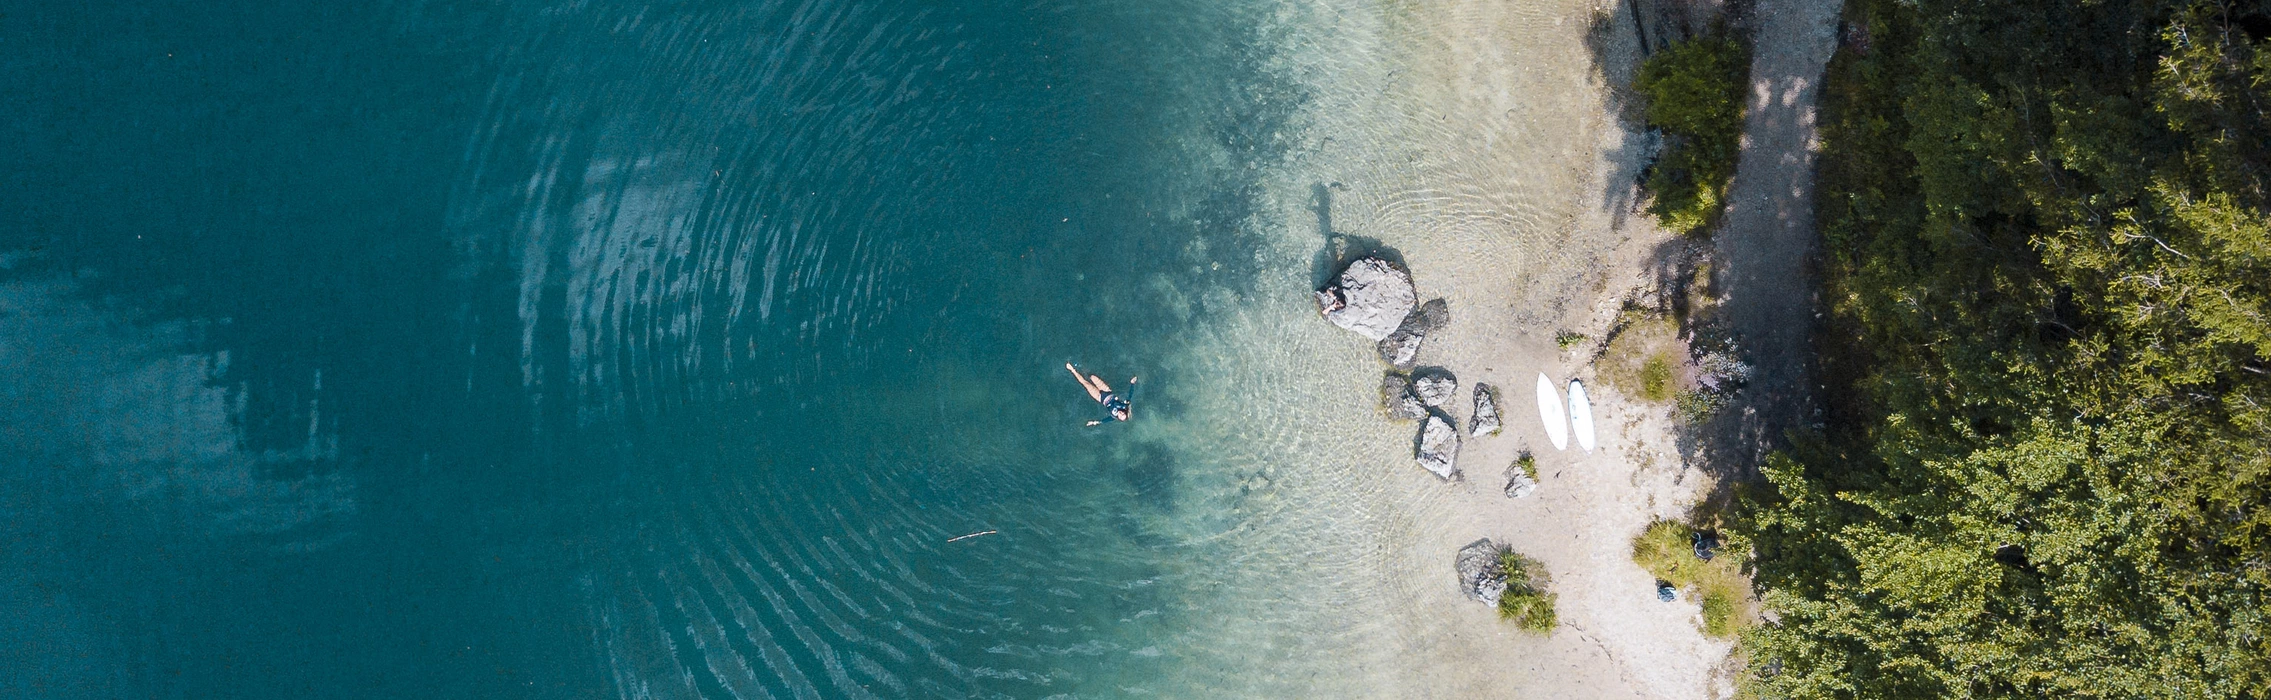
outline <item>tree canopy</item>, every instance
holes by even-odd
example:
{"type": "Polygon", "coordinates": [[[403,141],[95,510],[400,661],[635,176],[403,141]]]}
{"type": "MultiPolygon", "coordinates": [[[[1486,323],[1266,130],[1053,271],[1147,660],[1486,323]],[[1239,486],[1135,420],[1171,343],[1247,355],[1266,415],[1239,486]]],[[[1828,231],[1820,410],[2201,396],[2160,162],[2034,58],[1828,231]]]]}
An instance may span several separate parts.
{"type": "Polygon", "coordinates": [[[1634,80],[1634,89],[1646,98],[1645,116],[1649,125],[1662,133],[1667,143],[1650,169],[1647,186],[1651,198],[1648,209],[1666,228],[1685,234],[1696,234],[1714,224],[1724,205],[1726,191],[1737,165],[1744,113],[1742,100],[1749,62],[1749,49],[1722,25],[1715,25],[1705,34],[1679,41],[1650,56],[1641,66],[1634,80]]]}
{"type": "Polygon", "coordinates": [[[2271,9],[2209,0],[2085,1],[1852,0],[1824,95],[1820,200],[1822,298],[1828,314],[1817,334],[1830,401],[1825,427],[1772,458],[1735,531],[1755,549],[1757,582],[1773,622],[1746,633],[1755,690],[1773,697],[2271,697],[2271,510],[2271,83],[2271,9]]]}

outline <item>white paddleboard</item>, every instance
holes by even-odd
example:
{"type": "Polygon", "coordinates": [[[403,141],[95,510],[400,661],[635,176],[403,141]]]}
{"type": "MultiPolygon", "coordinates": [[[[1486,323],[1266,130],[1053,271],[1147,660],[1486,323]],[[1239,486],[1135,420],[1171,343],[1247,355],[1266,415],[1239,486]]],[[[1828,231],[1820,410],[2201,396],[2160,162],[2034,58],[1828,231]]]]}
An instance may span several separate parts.
{"type": "Polygon", "coordinates": [[[1578,445],[1589,453],[1594,450],[1596,443],[1596,436],[1589,399],[1581,383],[1573,379],[1569,384],[1569,419],[1578,445]]]}
{"type": "Polygon", "coordinates": [[[1557,450],[1566,449],[1569,436],[1569,422],[1562,409],[1561,398],[1553,383],[1545,374],[1541,373],[1538,377],[1536,388],[1539,413],[1545,430],[1552,444],[1557,450]]]}

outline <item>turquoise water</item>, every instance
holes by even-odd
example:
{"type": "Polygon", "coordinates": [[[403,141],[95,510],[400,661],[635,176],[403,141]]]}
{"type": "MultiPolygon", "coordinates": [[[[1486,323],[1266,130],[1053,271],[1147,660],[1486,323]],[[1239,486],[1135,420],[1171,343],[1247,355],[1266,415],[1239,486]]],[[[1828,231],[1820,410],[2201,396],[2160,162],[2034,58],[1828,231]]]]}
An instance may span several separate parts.
{"type": "Polygon", "coordinates": [[[1209,340],[1208,324],[1255,304],[1266,273],[1259,189],[1286,152],[1303,91],[1268,68],[1281,38],[1262,3],[1208,1],[881,2],[96,2],[12,7],[0,24],[0,113],[16,164],[0,174],[0,381],[8,426],[0,533],[0,695],[71,697],[927,697],[1233,693],[1304,687],[1269,670],[1299,656],[1306,629],[1229,632],[1204,601],[1248,565],[1192,542],[1241,527],[1238,475],[1203,460],[1220,434],[1156,428],[1214,421],[1185,389],[1215,379],[1160,359],[1209,340]],[[1073,360],[1117,383],[1140,374],[1135,424],[1083,428],[1098,412],[1060,367],[1073,360]]]}

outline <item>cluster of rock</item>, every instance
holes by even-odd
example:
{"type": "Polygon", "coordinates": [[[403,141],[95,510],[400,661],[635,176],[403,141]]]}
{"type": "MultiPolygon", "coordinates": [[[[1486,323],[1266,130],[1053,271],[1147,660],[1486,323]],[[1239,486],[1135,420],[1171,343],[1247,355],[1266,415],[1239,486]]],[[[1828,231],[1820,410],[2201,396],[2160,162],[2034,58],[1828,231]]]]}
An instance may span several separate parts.
{"type": "MultiPolygon", "coordinates": [[[[1448,303],[1437,298],[1420,305],[1409,272],[1394,263],[1374,256],[1354,260],[1330,285],[1314,294],[1321,314],[1332,323],[1373,340],[1380,358],[1393,369],[1384,374],[1380,390],[1383,410],[1393,419],[1421,421],[1414,448],[1416,463],[1445,480],[1458,476],[1457,458],[1462,438],[1455,419],[1443,409],[1457,394],[1458,380],[1448,369],[1418,366],[1419,352],[1427,336],[1449,325],[1448,303]]],[[[1455,563],[1461,591],[1475,600],[1495,605],[1509,586],[1501,554],[1505,547],[1485,537],[1459,549],[1455,563]]],[[[1473,386],[1473,409],[1466,433],[1475,437],[1497,434],[1503,428],[1497,388],[1479,382],[1473,386]]],[[[1519,462],[1511,469],[1505,495],[1516,499],[1530,494],[1538,485],[1519,462]]]]}
{"type": "MultiPolygon", "coordinates": [[[[1314,294],[1321,314],[1330,322],[1375,341],[1378,354],[1393,370],[1385,374],[1381,388],[1382,409],[1393,419],[1421,421],[1413,452],[1418,465],[1447,480],[1457,475],[1456,460],[1462,438],[1456,421],[1445,408],[1458,392],[1457,378],[1445,368],[1417,368],[1419,351],[1428,336],[1450,324],[1449,304],[1440,297],[1421,304],[1407,269],[1379,257],[1364,257],[1351,262],[1330,285],[1314,294]]],[[[1474,388],[1474,410],[1466,433],[1477,437],[1496,433],[1502,428],[1496,389],[1479,382],[1474,388]]]]}
{"type": "Polygon", "coordinates": [[[1410,375],[1392,371],[1385,374],[1381,390],[1383,408],[1391,417],[1402,420],[1420,420],[1422,424],[1415,450],[1416,459],[1421,466],[1443,478],[1452,478],[1457,472],[1455,464],[1461,440],[1454,421],[1442,408],[1456,393],[1457,380],[1449,371],[1438,368],[1425,368],[1410,375]]]}

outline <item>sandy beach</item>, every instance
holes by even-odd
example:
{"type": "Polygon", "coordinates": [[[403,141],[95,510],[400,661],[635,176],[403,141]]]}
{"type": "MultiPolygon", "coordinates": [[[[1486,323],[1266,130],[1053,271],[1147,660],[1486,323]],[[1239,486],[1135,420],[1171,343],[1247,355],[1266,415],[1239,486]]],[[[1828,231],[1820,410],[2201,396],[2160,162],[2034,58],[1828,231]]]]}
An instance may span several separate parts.
{"type": "MultiPolygon", "coordinates": [[[[1335,561],[1326,583],[1371,621],[1318,641],[1357,662],[1330,685],[1353,696],[1722,698],[1733,691],[1731,641],[1704,636],[1694,601],[1659,602],[1652,577],[1631,560],[1631,542],[1652,520],[1682,517],[1712,484],[1668,405],[1637,401],[1596,380],[1593,361],[1626,305],[1657,298],[1687,246],[1637,209],[1634,181],[1650,149],[1638,126],[1618,118],[1640,49],[1627,4],[1449,2],[1407,4],[1391,12],[1354,4],[1317,9],[1294,24],[1331,28],[1329,41],[1296,53],[1284,71],[1313,76],[1311,141],[1271,191],[1288,226],[1278,255],[1313,264],[1267,290],[1322,283],[1335,254],[1370,245],[1403,257],[1423,299],[1445,298],[1453,321],[1426,341],[1418,363],[1455,372],[1461,391],[1445,406],[1465,429],[1475,381],[1500,387],[1506,431],[1467,439],[1458,457],[1461,479],[1443,482],[1410,461],[1410,422],[1391,422],[1377,407],[1381,364],[1367,340],[1281,306],[1225,332],[1280,335],[1287,353],[1313,360],[1294,368],[1272,358],[1234,356],[1195,360],[1211,371],[1260,375],[1299,392],[1237,392],[1217,398],[1227,404],[1302,404],[1331,410],[1308,424],[1342,431],[1336,440],[1279,436],[1285,449],[1327,456],[1282,475],[1271,468],[1255,475],[1287,509],[1275,546],[1335,561]],[[1451,565],[1458,548],[1485,536],[1544,562],[1559,598],[1560,625],[1548,636],[1524,633],[1456,589],[1451,565]],[[1531,395],[1540,373],[1556,382],[1585,381],[1592,394],[1600,447],[1557,450],[1548,442],[1531,395]],[[1536,455],[1540,487],[1525,499],[1503,495],[1510,468],[1524,449],[1536,455]],[[1565,350],[1555,343],[1561,331],[1591,339],[1565,350]]],[[[1777,166],[1783,182],[1811,177],[1807,162],[1745,157],[1777,166]]],[[[1825,32],[1798,35],[1825,45],[1819,56],[1770,59],[1816,70],[1827,56],[1825,32]]],[[[1771,23],[1834,18],[1834,3],[1815,2],[1814,14],[1771,23]]],[[[1743,263],[1775,257],[1752,244],[1743,263]]],[[[1769,128],[1797,122],[1779,114],[1769,128]]],[[[1778,143],[1805,149],[1804,137],[1778,143]]]]}

